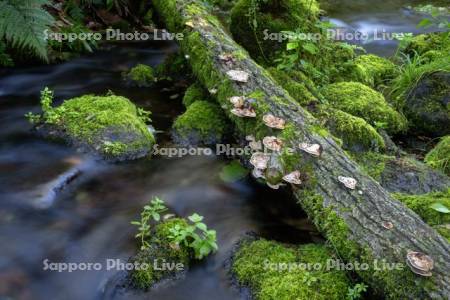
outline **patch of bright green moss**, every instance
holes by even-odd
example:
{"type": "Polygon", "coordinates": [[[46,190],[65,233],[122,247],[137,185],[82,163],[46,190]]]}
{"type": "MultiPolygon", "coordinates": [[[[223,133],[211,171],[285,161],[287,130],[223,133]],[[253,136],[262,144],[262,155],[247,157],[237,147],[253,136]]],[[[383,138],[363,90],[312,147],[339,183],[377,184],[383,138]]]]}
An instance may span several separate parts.
{"type": "Polygon", "coordinates": [[[251,287],[256,299],[344,299],[349,286],[349,282],[344,271],[326,270],[327,260],[333,258],[330,252],[324,245],[311,244],[303,245],[296,247],[288,247],[276,242],[262,239],[250,242],[245,240],[235,255],[232,269],[240,284],[246,285],[251,287]],[[290,265],[309,264],[321,264],[322,268],[317,268],[317,270],[304,270],[300,268],[288,270],[280,270],[276,268],[282,264],[290,265]]]}
{"type": "Polygon", "coordinates": [[[347,81],[353,81],[360,82],[369,86],[374,87],[384,84],[388,81],[393,78],[395,73],[396,69],[395,65],[390,61],[385,58],[377,56],[378,55],[369,54],[365,55],[358,56],[355,60],[348,64],[348,68],[346,76],[345,75],[347,81]]]}
{"type": "Polygon", "coordinates": [[[153,68],[150,66],[142,64],[139,64],[134,67],[126,74],[126,78],[131,81],[135,84],[140,87],[146,87],[152,85],[156,80],[156,79],[153,68]]]}
{"type": "Polygon", "coordinates": [[[183,98],[183,103],[186,108],[188,108],[193,102],[198,101],[206,100],[209,96],[202,86],[198,83],[194,83],[187,89],[183,98]]]}
{"type": "Polygon", "coordinates": [[[445,192],[435,192],[421,195],[393,194],[396,199],[402,202],[412,210],[418,214],[424,221],[430,225],[440,225],[450,223],[450,214],[441,213],[429,207],[435,203],[441,203],[450,209],[450,188],[445,192]]]}
{"type": "Polygon", "coordinates": [[[119,157],[130,158],[134,156],[141,156],[149,152],[155,141],[154,137],[147,127],[145,123],[148,120],[144,111],[139,109],[126,98],[114,95],[104,96],[87,95],[64,101],[62,105],[53,109],[52,115],[56,115],[58,120],[54,126],[62,130],[68,138],[78,144],[86,145],[108,157],[119,158],[119,157]]]}
{"type": "Polygon", "coordinates": [[[160,266],[162,262],[178,264],[182,264],[183,268],[187,268],[191,257],[191,254],[188,248],[182,244],[178,246],[171,245],[168,238],[170,234],[170,229],[178,225],[182,227],[188,227],[187,223],[184,219],[174,218],[166,221],[157,225],[155,229],[154,235],[151,240],[149,248],[140,252],[129,261],[132,263],[137,263],[141,265],[146,264],[150,267],[146,268],[136,268],[131,271],[129,275],[132,283],[136,288],[144,290],[148,289],[161,280],[176,275],[177,271],[175,270],[159,270],[154,268],[155,261],[160,266]]]}
{"type": "Polygon", "coordinates": [[[440,142],[426,155],[425,160],[426,164],[445,173],[450,177],[450,135],[442,138],[440,142]]]}
{"type": "Polygon", "coordinates": [[[349,153],[352,157],[361,167],[364,172],[365,173],[370,176],[377,181],[380,181],[384,170],[385,170],[386,162],[395,159],[395,157],[382,154],[374,152],[369,151],[367,152],[349,153]]]}
{"type": "Polygon", "coordinates": [[[425,55],[426,57],[426,53],[430,51],[438,51],[443,54],[447,53],[447,56],[450,49],[450,36],[445,32],[441,32],[439,33],[435,33],[421,34],[413,37],[402,51],[404,53],[412,57],[417,54],[422,56],[425,55]]]}
{"type": "Polygon", "coordinates": [[[406,129],[406,119],[392,107],[387,103],[382,94],[374,90],[367,86],[357,82],[342,82],[326,86],[322,91],[324,96],[330,103],[333,107],[364,119],[371,125],[374,126],[384,128],[392,133],[403,131],[406,129]]]}
{"type": "Polygon", "coordinates": [[[382,150],[386,147],[383,139],[374,128],[363,119],[337,109],[330,109],[327,114],[327,126],[335,136],[342,140],[344,148],[354,151],[372,150],[377,151],[382,150]]]}
{"type": "Polygon", "coordinates": [[[203,101],[196,101],[187,108],[186,112],[177,118],[173,126],[177,136],[183,140],[190,141],[195,144],[199,143],[202,144],[210,145],[221,141],[230,130],[230,126],[220,106],[214,103],[203,101]]]}

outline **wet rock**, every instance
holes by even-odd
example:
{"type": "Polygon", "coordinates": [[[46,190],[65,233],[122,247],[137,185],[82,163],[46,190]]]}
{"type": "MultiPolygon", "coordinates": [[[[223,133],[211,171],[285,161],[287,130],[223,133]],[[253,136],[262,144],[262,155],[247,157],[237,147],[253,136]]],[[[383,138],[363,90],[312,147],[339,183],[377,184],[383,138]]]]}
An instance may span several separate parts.
{"type": "Polygon", "coordinates": [[[140,64],[139,64],[134,67],[130,69],[130,71],[124,74],[123,75],[124,79],[131,85],[135,85],[139,87],[149,87],[153,85],[157,80],[154,73],[155,73],[152,67],[148,65],[140,64]]]}
{"type": "Polygon", "coordinates": [[[405,102],[404,108],[404,112],[409,122],[411,128],[415,133],[429,135],[434,137],[446,135],[450,133],[450,72],[437,72],[429,74],[425,74],[410,92],[405,102]]]}

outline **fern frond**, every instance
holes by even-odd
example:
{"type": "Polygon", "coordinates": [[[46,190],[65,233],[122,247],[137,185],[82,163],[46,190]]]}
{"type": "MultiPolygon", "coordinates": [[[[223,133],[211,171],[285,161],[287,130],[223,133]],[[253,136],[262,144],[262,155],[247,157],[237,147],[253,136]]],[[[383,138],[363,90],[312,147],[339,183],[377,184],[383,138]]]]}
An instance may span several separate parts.
{"type": "Polygon", "coordinates": [[[31,49],[35,55],[46,61],[48,60],[47,53],[47,42],[44,31],[49,28],[53,23],[55,19],[41,6],[48,4],[48,0],[0,0],[0,39],[5,39],[8,44],[12,47],[20,49],[31,49]]]}

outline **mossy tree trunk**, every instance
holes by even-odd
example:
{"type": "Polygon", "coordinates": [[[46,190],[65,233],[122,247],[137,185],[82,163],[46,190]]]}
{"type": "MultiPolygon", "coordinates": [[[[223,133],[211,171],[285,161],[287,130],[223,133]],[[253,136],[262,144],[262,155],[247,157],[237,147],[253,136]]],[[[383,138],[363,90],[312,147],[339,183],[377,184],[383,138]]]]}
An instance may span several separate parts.
{"type": "Polygon", "coordinates": [[[268,135],[277,135],[284,140],[284,145],[295,149],[295,154],[288,157],[283,153],[280,158],[285,172],[299,169],[307,178],[302,186],[292,188],[295,195],[301,205],[338,253],[347,262],[369,264],[369,270],[356,271],[374,290],[377,294],[396,299],[423,299],[428,298],[447,299],[450,294],[450,245],[433,229],[424,223],[416,214],[394,199],[374,180],[361,172],[357,164],[351,160],[328,133],[317,125],[317,121],[304,109],[297,104],[272,78],[267,71],[255,63],[241,47],[235,43],[219,22],[205,7],[200,0],[154,0],[153,4],[170,31],[184,33],[184,39],[180,42],[183,52],[188,55],[193,72],[208,90],[216,89],[215,97],[235,125],[238,132],[243,135],[253,134],[259,139],[268,135]],[[413,273],[405,264],[406,256],[408,250],[423,252],[432,257],[435,263],[432,277],[422,277],[413,273]],[[253,119],[238,118],[230,113],[232,105],[229,101],[229,97],[243,95],[256,99],[257,118],[253,119]],[[265,126],[261,120],[265,113],[271,113],[287,120],[288,126],[283,131],[275,132],[265,126]],[[301,151],[297,146],[299,142],[318,143],[323,147],[323,153],[319,159],[301,151]],[[247,83],[240,83],[230,80],[225,72],[232,69],[246,71],[250,76],[247,83]],[[358,182],[355,190],[348,189],[338,180],[338,176],[354,177],[358,182]],[[404,266],[402,270],[379,270],[382,260],[389,264],[400,263],[404,266]],[[234,58],[233,62],[223,60],[218,56],[225,53],[231,54],[234,58]],[[386,221],[393,224],[393,229],[385,229],[386,221]]]}

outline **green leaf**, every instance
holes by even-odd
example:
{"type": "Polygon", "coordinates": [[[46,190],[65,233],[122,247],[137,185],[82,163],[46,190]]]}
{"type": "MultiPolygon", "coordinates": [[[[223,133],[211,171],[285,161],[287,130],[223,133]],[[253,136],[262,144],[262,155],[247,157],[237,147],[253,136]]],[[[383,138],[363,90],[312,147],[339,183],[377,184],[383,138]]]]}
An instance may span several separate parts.
{"type": "Polygon", "coordinates": [[[207,226],[203,223],[198,223],[197,222],[196,227],[201,230],[206,232],[207,230],[207,226]]]}
{"type": "Polygon", "coordinates": [[[422,20],[421,20],[417,26],[419,28],[425,28],[431,26],[432,24],[431,20],[427,18],[426,18],[422,20]]]}
{"type": "Polygon", "coordinates": [[[242,179],[247,176],[248,172],[248,170],[243,167],[242,166],[239,162],[240,161],[232,161],[232,162],[223,167],[220,173],[219,172],[219,177],[225,182],[235,182],[242,179]]]}
{"type": "Polygon", "coordinates": [[[435,203],[431,205],[430,208],[432,208],[432,209],[441,213],[447,214],[450,213],[450,209],[443,204],[441,203],[435,203]]]}
{"type": "Polygon", "coordinates": [[[318,52],[318,48],[312,43],[306,43],[302,45],[302,48],[311,54],[313,54],[313,55],[317,53],[318,52]]]}
{"type": "Polygon", "coordinates": [[[297,49],[299,47],[299,43],[297,42],[291,42],[287,43],[286,49],[289,50],[297,49]]]}
{"type": "Polygon", "coordinates": [[[196,213],[195,213],[187,218],[189,219],[189,220],[195,223],[201,222],[203,219],[204,218],[196,213]]]}

